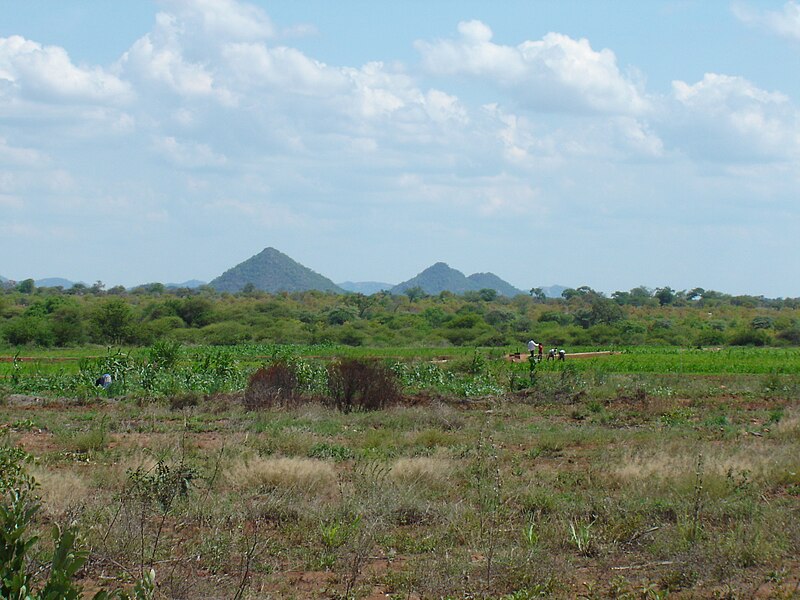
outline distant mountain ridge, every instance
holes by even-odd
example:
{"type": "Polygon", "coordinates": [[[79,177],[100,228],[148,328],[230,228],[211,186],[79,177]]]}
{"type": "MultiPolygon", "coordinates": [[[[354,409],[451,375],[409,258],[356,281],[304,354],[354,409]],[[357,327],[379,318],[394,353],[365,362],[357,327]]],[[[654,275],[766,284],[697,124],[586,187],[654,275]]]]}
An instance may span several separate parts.
{"type": "Polygon", "coordinates": [[[478,291],[482,289],[494,289],[500,294],[506,296],[513,296],[524,293],[492,273],[477,273],[467,277],[461,272],[452,268],[444,262],[437,262],[414,277],[399,284],[390,290],[393,294],[403,293],[411,288],[420,287],[425,293],[434,295],[445,291],[449,291],[456,294],[462,294],[469,291],[478,291]]]}
{"type": "MultiPolygon", "coordinates": [[[[413,287],[420,287],[425,293],[436,294],[447,291],[457,294],[485,289],[494,289],[501,295],[511,297],[528,292],[516,288],[493,273],[477,273],[467,276],[443,262],[437,262],[409,280],[396,285],[384,282],[368,281],[357,282],[347,281],[338,284],[301,264],[276,249],[269,247],[225,272],[207,284],[202,280],[193,279],[180,283],[168,283],[163,286],[168,289],[187,288],[194,289],[207,285],[219,291],[238,292],[251,283],[255,289],[269,292],[317,290],[334,293],[358,293],[369,295],[384,291],[394,294],[400,294],[413,287]]],[[[36,287],[61,287],[67,290],[74,286],[76,282],[63,278],[52,277],[33,281],[36,287]]],[[[560,298],[565,286],[553,285],[540,287],[547,298],[560,298]]],[[[8,288],[15,286],[16,282],[0,275],[0,284],[8,288]]]]}
{"type": "Polygon", "coordinates": [[[250,283],[257,289],[268,292],[316,290],[343,294],[343,290],[329,279],[300,264],[284,254],[273,248],[269,247],[225,272],[208,284],[216,290],[235,293],[240,291],[250,283]]]}
{"type": "Polygon", "coordinates": [[[170,283],[164,284],[165,288],[170,289],[177,289],[182,288],[195,289],[202,286],[207,284],[206,282],[196,279],[192,279],[181,283],[170,283]]]}

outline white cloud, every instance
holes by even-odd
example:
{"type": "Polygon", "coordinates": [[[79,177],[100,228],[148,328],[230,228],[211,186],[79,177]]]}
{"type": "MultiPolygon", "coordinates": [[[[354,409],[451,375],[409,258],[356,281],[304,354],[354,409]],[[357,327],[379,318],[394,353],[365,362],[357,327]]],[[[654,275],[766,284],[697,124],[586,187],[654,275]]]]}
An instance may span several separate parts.
{"type": "Polygon", "coordinates": [[[99,67],[86,68],[73,65],[65,49],[55,46],[45,46],[15,35],[7,38],[0,38],[0,82],[4,81],[24,97],[40,101],[96,103],[101,102],[120,102],[128,100],[132,93],[128,84],[99,67]]]}
{"type": "Polygon", "coordinates": [[[692,152],[704,158],[742,160],[789,160],[800,156],[800,111],[784,94],[762,90],[744,78],[711,73],[707,73],[702,80],[694,84],[678,81],[673,82],[673,97],[675,104],[665,126],[676,128],[683,143],[692,152]]]}
{"type": "Polygon", "coordinates": [[[216,86],[213,75],[202,62],[192,62],[184,58],[181,35],[184,29],[183,25],[177,22],[176,17],[165,13],[159,13],[155,30],[136,41],[130,49],[124,53],[117,65],[120,74],[144,85],[156,83],[180,95],[192,97],[203,96],[214,97],[223,102],[228,103],[233,102],[230,94],[216,86]]]}
{"type": "Polygon", "coordinates": [[[289,226],[310,226],[310,220],[301,216],[287,206],[263,200],[243,200],[232,198],[221,198],[207,203],[204,207],[206,211],[214,215],[218,219],[226,218],[233,220],[245,219],[247,223],[274,228],[289,226]]]}
{"type": "Polygon", "coordinates": [[[734,15],[744,23],[760,26],[780,36],[795,40],[800,41],[800,3],[789,0],[783,7],[783,11],[761,11],[754,9],[743,3],[735,3],[732,8],[734,15]]]}
{"type": "Polygon", "coordinates": [[[274,26],[265,12],[256,6],[234,0],[166,0],[165,2],[180,19],[185,24],[185,28],[212,39],[243,40],[252,40],[268,38],[274,35],[274,26]]]}
{"type": "Polygon", "coordinates": [[[13,209],[17,210],[23,208],[24,204],[21,198],[17,196],[10,195],[4,194],[0,192],[0,207],[7,209],[13,209]]]}
{"type": "Polygon", "coordinates": [[[342,89],[346,83],[344,76],[339,72],[321,63],[307,57],[301,52],[295,49],[286,47],[269,48],[261,43],[237,43],[226,45],[222,50],[222,55],[231,71],[236,78],[238,84],[244,88],[271,88],[284,92],[325,96],[342,89]]]}
{"type": "Polygon", "coordinates": [[[209,145],[195,142],[181,142],[172,137],[161,137],[154,140],[154,145],[157,151],[177,166],[187,168],[218,167],[225,165],[227,161],[225,156],[214,152],[209,145]]]}
{"type": "Polygon", "coordinates": [[[458,98],[439,90],[429,90],[425,96],[424,103],[426,111],[432,120],[437,122],[454,121],[460,124],[467,124],[469,120],[467,109],[460,102],[458,98]]]}
{"type": "Polygon", "coordinates": [[[35,149],[27,148],[20,148],[9,145],[7,141],[4,137],[0,136],[0,163],[29,167],[38,167],[48,163],[48,157],[35,149]]]}
{"type": "Polygon", "coordinates": [[[563,34],[549,33],[537,41],[526,41],[514,47],[492,43],[492,30],[479,20],[459,23],[460,38],[456,40],[419,41],[415,44],[422,57],[423,66],[430,72],[437,75],[468,75],[485,79],[509,90],[520,104],[537,110],[575,112],[590,112],[620,114],[641,114],[649,109],[649,102],[635,83],[624,77],[617,67],[615,54],[610,50],[595,51],[586,39],[575,40],[563,34]]]}

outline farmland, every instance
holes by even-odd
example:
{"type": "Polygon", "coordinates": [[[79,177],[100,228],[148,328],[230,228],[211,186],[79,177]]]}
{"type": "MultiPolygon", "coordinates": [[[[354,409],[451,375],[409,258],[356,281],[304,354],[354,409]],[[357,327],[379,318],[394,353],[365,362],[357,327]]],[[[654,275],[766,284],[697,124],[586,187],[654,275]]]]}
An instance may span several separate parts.
{"type": "Polygon", "coordinates": [[[90,557],[79,575],[86,590],[132,583],[153,568],[159,598],[576,598],[684,598],[797,597],[800,572],[800,463],[800,351],[792,348],[725,348],[704,350],[656,347],[617,348],[613,355],[531,365],[504,360],[521,347],[370,348],[335,345],[252,344],[215,347],[158,342],[150,347],[86,347],[62,350],[27,348],[4,353],[0,368],[0,420],[5,447],[20,447],[35,458],[27,467],[38,482],[43,505],[32,526],[43,533],[32,554],[32,567],[47,561],[50,524],[74,524],[90,557]],[[402,397],[379,410],[339,410],[330,401],[330,369],[344,358],[381,366],[395,378],[402,397]],[[291,369],[292,395],[247,395],[248,383],[259,366],[291,369]],[[107,391],[93,384],[103,371],[114,375],[107,391]]]}

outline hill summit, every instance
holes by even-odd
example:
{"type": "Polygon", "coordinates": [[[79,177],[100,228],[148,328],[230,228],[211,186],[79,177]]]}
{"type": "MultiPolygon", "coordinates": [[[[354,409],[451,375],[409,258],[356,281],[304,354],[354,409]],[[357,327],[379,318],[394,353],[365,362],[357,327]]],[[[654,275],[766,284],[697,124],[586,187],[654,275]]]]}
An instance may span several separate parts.
{"type": "Polygon", "coordinates": [[[327,292],[342,293],[342,289],[337,286],[329,279],[300,264],[274,248],[269,247],[245,261],[226,271],[221,275],[210,282],[210,286],[216,290],[234,293],[240,291],[248,284],[252,284],[256,289],[269,292],[318,290],[327,292]]]}
{"type": "Polygon", "coordinates": [[[438,294],[445,290],[457,294],[462,294],[469,291],[478,291],[482,289],[495,289],[500,295],[512,296],[524,293],[492,273],[479,273],[467,276],[443,262],[437,262],[411,279],[399,284],[390,290],[394,294],[402,293],[411,288],[418,287],[428,294],[438,294]]]}

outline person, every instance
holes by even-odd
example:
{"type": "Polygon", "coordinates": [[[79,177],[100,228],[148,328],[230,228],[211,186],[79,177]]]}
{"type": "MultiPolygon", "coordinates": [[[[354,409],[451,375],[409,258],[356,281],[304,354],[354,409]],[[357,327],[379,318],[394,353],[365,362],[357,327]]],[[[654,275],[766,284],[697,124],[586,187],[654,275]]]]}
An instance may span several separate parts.
{"type": "Polygon", "coordinates": [[[534,357],[537,346],[536,342],[531,339],[528,343],[527,346],[529,352],[531,357],[534,357]]]}
{"type": "Polygon", "coordinates": [[[562,349],[558,351],[558,360],[563,361],[565,360],[566,353],[565,350],[562,349]]]}
{"type": "Polygon", "coordinates": [[[111,374],[104,374],[96,380],[95,384],[100,387],[104,389],[108,389],[112,382],[111,374]]]}
{"type": "Polygon", "coordinates": [[[555,348],[551,348],[548,353],[547,359],[548,361],[556,359],[556,355],[557,351],[555,348]]]}
{"type": "Polygon", "coordinates": [[[544,344],[540,343],[538,345],[538,360],[541,361],[543,357],[543,345],[544,344]]]}

